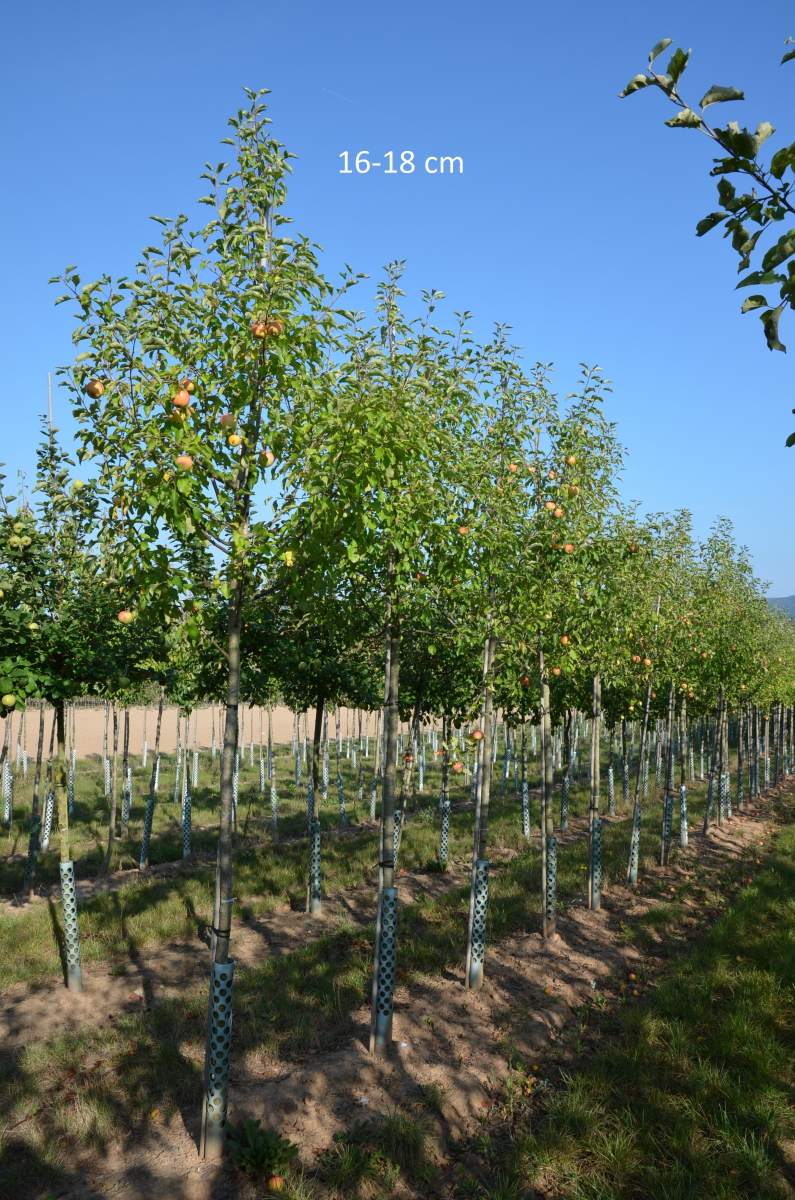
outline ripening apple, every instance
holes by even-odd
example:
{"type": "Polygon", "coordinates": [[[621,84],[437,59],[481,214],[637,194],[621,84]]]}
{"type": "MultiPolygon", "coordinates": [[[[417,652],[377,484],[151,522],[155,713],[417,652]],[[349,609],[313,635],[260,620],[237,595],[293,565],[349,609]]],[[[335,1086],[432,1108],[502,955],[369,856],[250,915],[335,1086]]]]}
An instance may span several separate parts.
{"type": "Polygon", "coordinates": [[[580,494],[580,489],[578,485],[570,484],[567,487],[567,492],[569,496],[573,498],[580,494]]]}
{"type": "Polygon", "coordinates": [[[183,389],[192,395],[195,391],[195,383],[190,377],[186,377],[180,381],[180,388],[183,389]]]}
{"type": "Polygon", "coordinates": [[[104,393],[105,387],[101,380],[97,379],[92,379],[85,385],[85,391],[88,396],[93,399],[99,399],[104,393]]]}
{"type": "Polygon", "coordinates": [[[451,765],[451,770],[456,773],[460,773],[464,770],[463,763],[459,760],[455,760],[451,765]]]}
{"type": "Polygon", "coordinates": [[[13,709],[16,704],[16,697],[14,693],[5,693],[0,698],[0,705],[7,709],[13,709]]]}
{"type": "Polygon", "coordinates": [[[527,688],[530,684],[530,679],[529,675],[525,674],[520,677],[520,682],[521,686],[527,688]]]}
{"type": "Polygon", "coordinates": [[[483,739],[484,735],[483,731],[479,729],[474,729],[470,734],[470,740],[477,742],[483,739]]]}
{"type": "Polygon", "coordinates": [[[279,318],[275,318],[268,322],[267,323],[267,331],[270,336],[280,336],[284,332],[285,324],[283,320],[279,318]]]}
{"type": "Polygon", "coordinates": [[[77,479],[72,482],[71,488],[73,492],[78,492],[86,486],[84,480],[77,479]]]}
{"type": "Polygon", "coordinates": [[[184,388],[182,388],[176,392],[172,398],[173,405],[177,408],[184,409],[188,407],[190,403],[190,394],[188,390],[184,388]]]}
{"type": "Polygon", "coordinates": [[[134,613],[130,610],[124,609],[118,612],[117,617],[118,621],[123,624],[130,624],[134,618],[134,613]]]}
{"type": "Polygon", "coordinates": [[[551,512],[555,510],[556,506],[555,502],[551,500],[547,500],[545,503],[545,508],[551,512]]]}
{"type": "Polygon", "coordinates": [[[565,553],[569,554],[573,553],[575,548],[572,543],[564,543],[563,549],[565,553]]]}
{"type": "Polygon", "coordinates": [[[643,660],[643,662],[644,666],[648,668],[652,666],[652,660],[646,656],[643,660]]]}
{"type": "Polygon", "coordinates": [[[237,447],[241,445],[243,440],[241,435],[236,433],[232,433],[228,438],[228,444],[232,447],[237,447]]]}
{"type": "Polygon", "coordinates": [[[225,413],[221,415],[219,422],[222,428],[226,429],[229,428],[233,428],[235,424],[235,416],[231,413],[225,413]]]}
{"type": "Polygon", "coordinates": [[[509,463],[507,469],[509,473],[514,474],[518,472],[518,465],[515,463],[509,463]]]}
{"type": "Polygon", "coordinates": [[[564,514],[564,510],[560,507],[556,507],[553,514],[555,518],[562,518],[564,514]]]}
{"type": "Polygon", "coordinates": [[[571,454],[566,457],[566,464],[570,466],[576,465],[577,460],[576,455],[571,454]]]}
{"type": "Polygon", "coordinates": [[[556,478],[556,474],[554,470],[550,469],[548,473],[548,478],[549,480],[553,480],[556,478]]]}
{"type": "Polygon", "coordinates": [[[187,454],[182,454],[176,457],[175,462],[176,465],[180,470],[187,471],[191,470],[193,465],[193,457],[187,454]]]}
{"type": "Polygon", "coordinates": [[[561,646],[567,646],[570,640],[568,635],[564,634],[559,638],[561,646]]]}
{"type": "Polygon", "coordinates": [[[259,459],[260,465],[270,467],[275,460],[275,456],[270,448],[266,448],[260,452],[259,459]]]}
{"type": "Polygon", "coordinates": [[[458,533],[464,537],[469,531],[469,527],[465,525],[458,526],[458,533]]]}
{"type": "Polygon", "coordinates": [[[561,672],[561,668],[558,666],[556,666],[552,668],[552,674],[557,677],[560,676],[561,672]]]}
{"type": "Polygon", "coordinates": [[[640,655],[636,654],[632,654],[632,659],[633,663],[640,663],[640,655]]]}
{"type": "Polygon", "coordinates": [[[251,323],[250,327],[254,338],[263,339],[268,336],[268,326],[266,322],[261,320],[256,320],[251,323]]]}
{"type": "Polygon", "coordinates": [[[286,1185],[286,1180],[284,1176],[274,1173],[267,1179],[267,1190],[272,1193],[280,1192],[284,1190],[286,1185]]]}

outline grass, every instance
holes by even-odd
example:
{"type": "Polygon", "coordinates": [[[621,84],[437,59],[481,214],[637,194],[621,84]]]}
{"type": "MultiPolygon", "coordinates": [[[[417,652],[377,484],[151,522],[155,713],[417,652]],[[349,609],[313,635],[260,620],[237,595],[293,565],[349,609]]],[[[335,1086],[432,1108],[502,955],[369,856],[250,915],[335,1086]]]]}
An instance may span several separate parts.
{"type": "Polygon", "coordinates": [[[460,1183],[458,1195],[502,1196],[487,1183],[499,1162],[516,1196],[544,1195],[579,1200],[741,1200],[780,1200],[795,1196],[795,1155],[786,1156],[783,1145],[795,1132],[795,825],[778,834],[761,870],[707,935],[641,1002],[630,1001],[592,1016],[589,1053],[559,1073],[548,1093],[518,1105],[506,1095],[502,1100],[502,1122],[480,1148],[480,1166],[460,1183]]]}

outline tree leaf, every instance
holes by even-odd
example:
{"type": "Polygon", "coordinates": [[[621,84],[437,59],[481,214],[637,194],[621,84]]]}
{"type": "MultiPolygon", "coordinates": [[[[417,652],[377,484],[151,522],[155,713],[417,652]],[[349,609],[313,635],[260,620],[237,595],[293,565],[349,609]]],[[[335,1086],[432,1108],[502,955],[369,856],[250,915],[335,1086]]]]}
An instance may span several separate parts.
{"type": "Polygon", "coordinates": [[[772,156],[770,167],[770,172],[776,179],[781,179],[787,166],[795,172],[795,142],[788,146],[780,149],[772,156]]]}
{"type": "Polygon", "coordinates": [[[665,122],[666,126],[673,127],[680,127],[697,128],[701,126],[702,122],[701,117],[689,108],[685,107],[678,112],[675,116],[665,122]]]}
{"type": "MultiPolygon", "coordinates": [[[[792,432],[787,438],[785,444],[787,448],[792,447],[795,443],[795,432],[792,432]]],[[[792,53],[795,54],[795,52],[792,53]]]]}
{"type": "Polygon", "coordinates": [[[789,61],[795,60],[795,48],[785,53],[781,61],[781,65],[789,61]]]}
{"type": "Polygon", "coordinates": [[[741,312],[744,313],[748,312],[760,307],[765,307],[768,303],[765,297],[760,294],[754,294],[746,299],[741,306],[741,312]]]}
{"type": "Polygon", "coordinates": [[[656,43],[649,54],[649,64],[651,65],[654,61],[672,42],[672,38],[664,38],[656,43]]]}
{"type": "Polygon", "coordinates": [[[714,103],[741,100],[745,99],[744,93],[740,90],[730,86],[712,85],[701,99],[700,103],[700,107],[704,109],[714,103]]]}
{"type": "Polygon", "coordinates": [[[712,212],[698,222],[696,229],[696,236],[702,236],[722,222],[726,217],[726,212],[712,212]]]}
{"type": "Polygon", "coordinates": [[[647,76],[643,74],[638,74],[633,77],[622,91],[618,94],[619,98],[623,98],[647,86],[653,81],[647,76]]]}
{"type": "Polygon", "coordinates": [[[795,253],[795,229],[791,229],[778,240],[766,253],[762,261],[762,269],[768,271],[778,267],[795,253]]]}
{"type": "Polygon", "coordinates": [[[778,327],[781,314],[784,306],[780,305],[775,308],[770,309],[759,315],[762,322],[767,344],[769,349],[786,352],[786,347],[780,340],[778,336],[778,327]]]}
{"type": "Polygon", "coordinates": [[[678,47],[669,60],[667,68],[667,74],[671,79],[674,86],[677,83],[683,72],[689,59],[690,53],[690,49],[686,52],[678,47]]]}

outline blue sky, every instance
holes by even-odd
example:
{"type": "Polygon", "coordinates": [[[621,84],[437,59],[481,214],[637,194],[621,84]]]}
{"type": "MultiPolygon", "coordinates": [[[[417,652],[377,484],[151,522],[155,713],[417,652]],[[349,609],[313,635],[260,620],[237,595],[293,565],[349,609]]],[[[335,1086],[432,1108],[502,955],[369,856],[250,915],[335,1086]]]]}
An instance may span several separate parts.
{"type": "MultiPolygon", "coordinates": [[[[88,2],[67,6],[15,6],[6,16],[7,54],[2,84],[4,186],[0,194],[5,247],[1,318],[4,384],[0,398],[0,456],[10,477],[19,467],[31,472],[48,371],[72,357],[67,306],[55,310],[47,278],[71,262],[86,276],[126,272],[150,237],[147,215],[180,212],[200,193],[198,175],[205,161],[220,159],[226,116],[239,105],[242,85],[271,87],[275,134],[298,155],[289,204],[298,228],[323,245],[329,274],[346,262],[374,277],[389,259],[407,258],[406,289],[441,288],[454,308],[473,310],[475,332],[485,334],[494,320],[508,321],[530,361],[554,362],[556,387],[564,394],[574,388],[580,362],[598,363],[614,384],[609,410],[628,453],[623,491],[649,511],[689,507],[700,535],[718,514],[729,516],[774,595],[795,593],[791,530],[795,452],[783,448],[794,418],[795,319],[781,326],[790,355],[768,352],[755,314],[740,317],[735,254],[717,233],[696,240],[694,223],[714,207],[709,143],[696,132],[668,130],[662,95],[645,92],[620,102],[616,95],[663,35],[694,51],[682,90],[696,101],[712,82],[744,87],[748,103],[724,107],[722,116],[777,125],[773,146],[790,143],[795,64],[778,68],[784,37],[795,33],[789,4],[770,0],[752,13],[736,0],[693,4],[619,2],[559,4],[441,2],[382,7],[367,3],[144,0],[126,7],[88,2]],[[463,176],[340,175],[339,154],[363,148],[379,161],[387,149],[463,156],[463,176]]],[[[56,422],[66,434],[72,426],[67,404],[56,397],[56,422]]]]}

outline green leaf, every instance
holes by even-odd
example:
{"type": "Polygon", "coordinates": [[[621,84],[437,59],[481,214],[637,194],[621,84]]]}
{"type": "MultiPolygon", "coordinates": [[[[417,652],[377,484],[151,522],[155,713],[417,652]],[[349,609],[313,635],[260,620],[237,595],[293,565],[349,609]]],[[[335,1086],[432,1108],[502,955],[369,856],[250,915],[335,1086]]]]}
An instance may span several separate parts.
{"type": "Polygon", "coordinates": [[[702,125],[702,119],[692,110],[686,107],[678,112],[674,117],[666,121],[665,124],[670,127],[680,127],[697,128],[702,125]]]}
{"type": "Polygon", "coordinates": [[[795,173],[795,142],[788,146],[780,149],[772,156],[770,167],[770,172],[776,179],[781,179],[788,166],[795,173]]]}
{"type": "Polygon", "coordinates": [[[785,276],[778,273],[758,270],[750,273],[736,284],[736,289],[743,287],[752,286],[758,284],[765,284],[785,281],[785,276]]]}
{"type": "Polygon", "coordinates": [[[700,103],[700,107],[704,109],[714,103],[741,100],[745,99],[744,93],[740,90],[730,86],[712,85],[701,99],[700,103]]]}
{"type": "Polygon", "coordinates": [[[741,306],[741,312],[745,313],[760,307],[765,307],[768,303],[765,297],[760,294],[754,294],[746,299],[741,306]]]}
{"type": "Polygon", "coordinates": [[[666,73],[671,79],[674,86],[678,81],[682,74],[687,64],[690,54],[689,50],[686,52],[678,47],[669,61],[666,73]]]}
{"type": "Polygon", "coordinates": [[[770,122],[760,122],[755,131],[755,137],[757,145],[757,149],[776,131],[770,122]]]}
{"type": "Polygon", "coordinates": [[[762,322],[768,348],[772,350],[786,351],[786,347],[780,340],[778,336],[778,327],[781,314],[783,310],[782,304],[759,315],[762,322]]]}
{"type": "Polygon", "coordinates": [[[730,122],[728,126],[722,129],[717,128],[716,132],[735,157],[753,159],[758,149],[755,136],[746,129],[741,129],[737,122],[730,122]]]}
{"type": "Polygon", "coordinates": [[[648,59],[650,66],[654,61],[672,42],[672,38],[664,38],[656,43],[650,52],[648,59]]]}
{"type": "Polygon", "coordinates": [[[774,269],[783,263],[795,253],[795,228],[784,234],[773,246],[769,248],[762,261],[762,268],[766,271],[774,269]]]}
{"type": "MultiPolygon", "coordinates": [[[[781,65],[795,59],[795,48],[785,53],[781,61],[781,65]]],[[[787,444],[790,445],[789,441],[787,444]]]]}
{"type": "Polygon", "coordinates": [[[647,86],[653,82],[649,77],[643,74],[636,74],[629,82],[626,86],[619,94],[619,98],[623,98],[647,86]]]}
{"type": "Polygon", "coordinates": [[[795,443],[795,432],[790,434],[787,438],[785,444],[787,448],[792,447],[795,443]]]}
{"type": "Polygon", "coordinates": [[[726,213],[722,212],[714,212],[707,215],[706,217],[699,221],[696,227],[696,235],[700,237],[714,228],[726,218],[726,213]]]}

